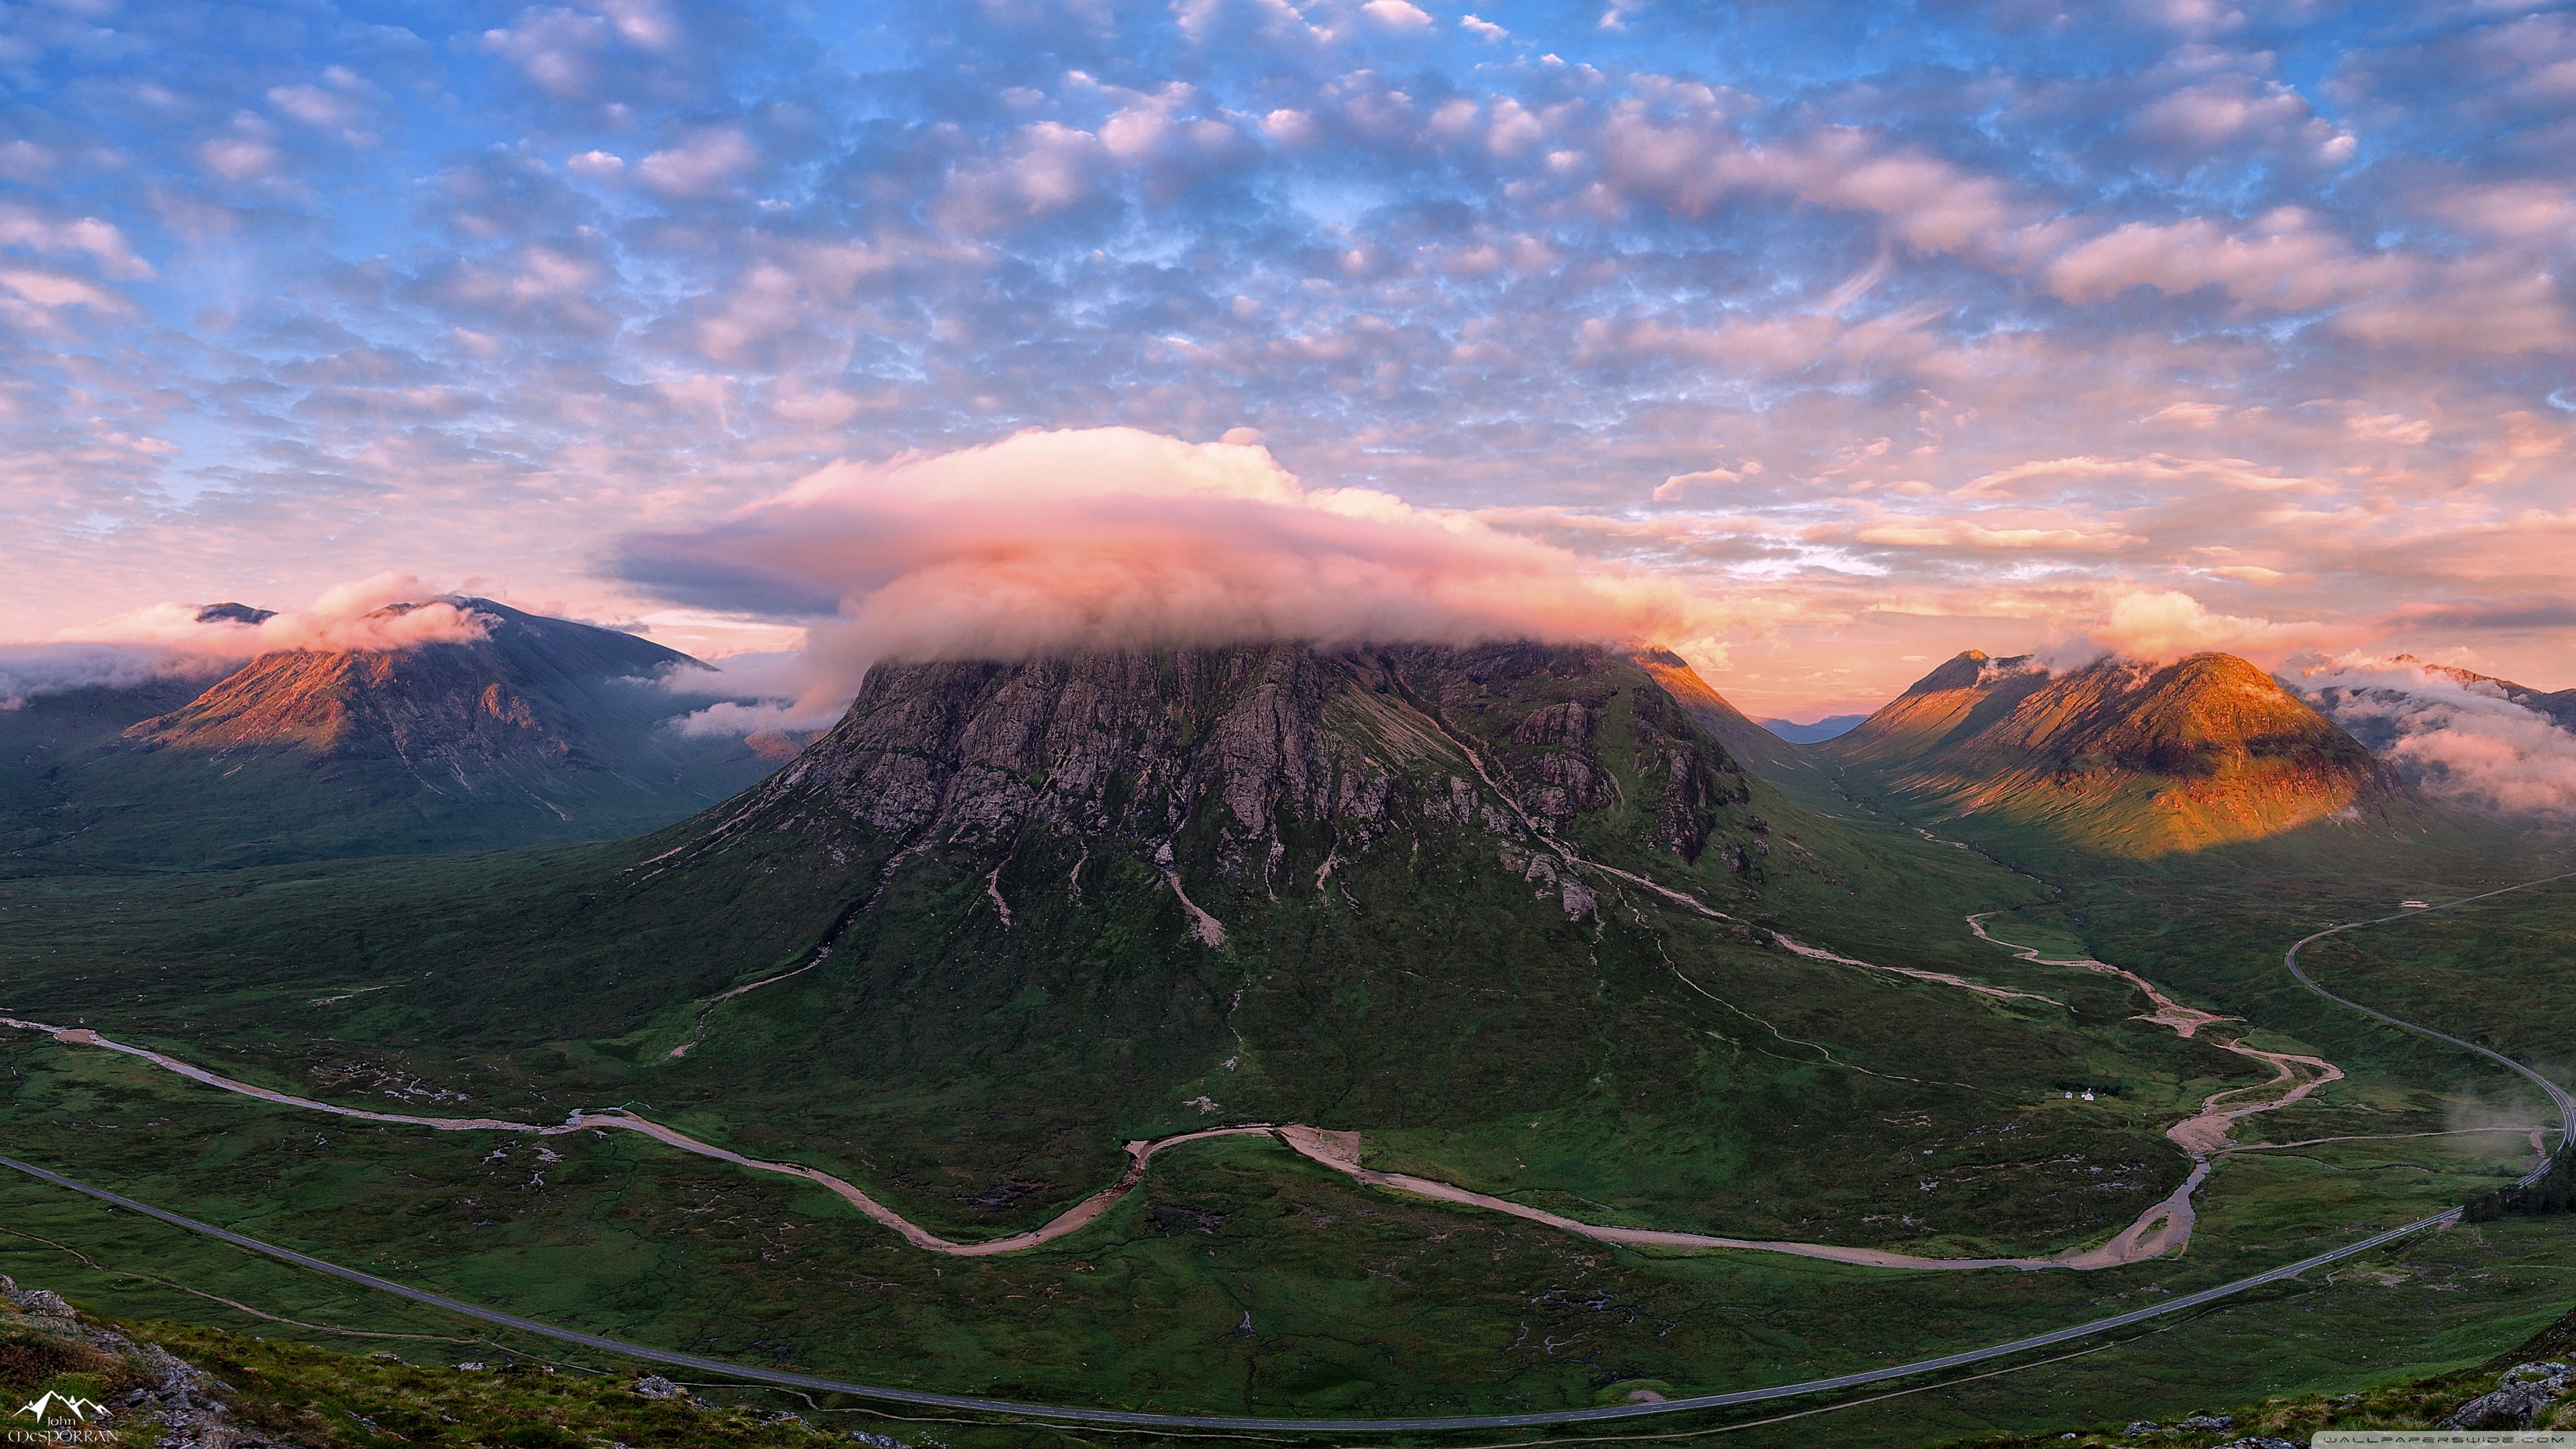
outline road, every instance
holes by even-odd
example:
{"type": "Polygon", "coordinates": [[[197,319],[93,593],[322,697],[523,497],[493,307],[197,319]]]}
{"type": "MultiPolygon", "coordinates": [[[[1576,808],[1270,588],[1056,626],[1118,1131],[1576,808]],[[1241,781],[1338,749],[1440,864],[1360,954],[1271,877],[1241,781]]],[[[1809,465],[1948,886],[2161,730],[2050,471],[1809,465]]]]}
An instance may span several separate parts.
{"type": "MultiPolygon", "coordinates": [[[[2390,916],[2333,926],[2301,939],[2286,951],[2284,961],[2293,977],[2307,989],[2335,1003],[2389,1025],[2439,1041],[2492,1060],[2530,1081],[2549,1097],[2561,1116],[2560,1150],[2565,1151],[2576,1136],[2576,1102],[2567,1091],[2525,1065],[2489,1048],[2389,1015],[2329,991],[2307,975],[2296,959],[2301,949],[2318,940],[2349,930],[2402,920],[2557,881],[2576,878],[2576,872],[2568,872],[2390,916]]],[[[2550,1163],[2545,1160],[2519,1184],[2527,1186],[2544,1176],[2550,1163]]]]}
{"type": "MultiPolygon", "coordinates": [[[[1050,1406],[856,1383],[663,1350],[522,1318],[417,1289],[182,1216],[2,1155],[0,1166],[253,1253],[495,1326],[632,1359],[739,1380],[917,1407],[990,1414],[1044,1422],[1170,1429],[1366,1434],[1546,1427],[1598,1423],[1735,1407],[1855,1389],[2022,1355],[2119,1330],[2288,1280],[2460,1218],[2457,1207],[2266,1272],[2105,1318],[2011,1341],[1857,1373],[1660,1402],[1509,1414],[1358,1420],[1199,1416],[1050,1406]]],[[[2486,1048],[2360,1005],[2321,987],[2296,962],[2298,950],[2325,936],[2425,914],[2419,910],[2327,928],[2302,939],[2285,952],[2285,964],[2301,985],[2351,1010],[2493,1060],[2537,1084],[2559,1108],[2562,1150],[2576,1131],[2576,1104],[2564,1090],[2523,1065],[2486,1048]]],[[[2573,872],[2444,903],[2440,910],[2574,876],[2573,872]]],[[[2522,1181],[2534,1182],[2547,1170],[2546,1162],[2522,1181]]]]}
{"type": "Polygon", "coordinates": [[[734,1379],[911,1406],[993,1414],[1034,1421],[1154,1428],[1369,1434],[1552,1426],[1620,1420],[1752,1404],[1861,1387],[1994,1360],[2075,1341],[2250,1291],[2362,1253],[2460,1216],[2457,1208],[2259,1275],[2070,1328],[1911,1363],[1810,1381],[1644,1404],[1510,1414],[1371,1420],[1330,1420],[1204,1416],[1058,1407],[855,1383],[662,1350],[531,1320],[431,1293],[182,1216],[2,1155],[0,1166],[253,1253],[495,1326],[634,1359],[734,1379]]]}

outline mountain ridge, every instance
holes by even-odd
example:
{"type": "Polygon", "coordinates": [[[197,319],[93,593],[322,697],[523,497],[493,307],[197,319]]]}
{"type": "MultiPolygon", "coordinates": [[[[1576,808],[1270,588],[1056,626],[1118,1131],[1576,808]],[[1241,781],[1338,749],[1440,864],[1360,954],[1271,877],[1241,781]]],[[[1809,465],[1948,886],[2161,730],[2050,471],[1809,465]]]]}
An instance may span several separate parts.
{"type": "Polygon", "coordinates": [[[2410,786],[2350,735],[2247,660],[2209,651],[2159,665],[2107,659],[2055,672],[2028,655],[1998,659],[1970,649],[1939,665],[1852,731],[1815,749],[1840,764],[1871,771],[1893,788],[1962,815],[1978,814],[2043,830],[2071,844],[2115,854],[2148,857],[2267,837],[2314,823],[2409,811],[2419,803],[2410,786]]]}
{"type": "MultiPolygon", "coordinates": [[[[524,612],[485,598],[443,597],[477,623],[481,636],[379,649],[273,650],[208,680],[163,679],[33,703],[8,732],[14,769],[0,771],[15,798],[19,862],[164,868],[390,852],[483,848],[616,835],[657,826],[726,797],[775,768],[784,742],[684,736],[669,722],[724,697],[719,672],[679,652],[623,632],[524,612]],[[708,689],[671,686],[702,672],[708,689]]],[[[270,612],[231,602],[200,609],[202,620],[257,624],[270,612]]]]}

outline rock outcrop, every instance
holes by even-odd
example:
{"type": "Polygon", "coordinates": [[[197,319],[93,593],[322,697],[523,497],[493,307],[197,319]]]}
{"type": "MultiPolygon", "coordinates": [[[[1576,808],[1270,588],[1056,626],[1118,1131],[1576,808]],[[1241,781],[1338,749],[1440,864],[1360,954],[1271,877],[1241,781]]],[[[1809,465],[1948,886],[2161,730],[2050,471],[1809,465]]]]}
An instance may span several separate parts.
{"type": "Polygon", "coordinates": [[[131,1435],[168,1449],[297,1449],[294,1443],[237,1422],[225,1386],[154,1344],[137,1342],[121,1332],[89,1325],[71,1305],[51,1291],[19,1288],[10,1278],[0,1277],[0,1335],[9,1350],[1,1359],[9,1368],[106,1384],[103,1402],[55,1392],[39,1380],[7,1386],[32,1407],[42,1404],[42,1430],[63,1442],[78,1442],[79,1433],[106,1430],[121,1439],[131,1435]]]}
{"type": "MultiPolygon", "coordinates": [[[[714,836],[750,829],[845,831],[854,825],[908,847],[1006,845],[1030,833],[1059,840],[1108,836],[1152,852],[1190,829],[1222,877],[1270,879],[1298,843],[1324,838],[1329,858],[1355,858],[1403,824],[1463,826],[1511,839],[1559,833],[1605,813],[1625,810],[1642,842],[1692,860],[1706,848],[1722,808],[1748,798],[1743,773],[1655,680],[1603,650],[1518,644],[1465,648],[1337,649],[1278,643],[1196,649],[1100,651],[1026,661],[883,664],[872,670],[841,723],[726,815],[714,836]],[[1615,709],[1617,743],[1605,737],[1615,709]]],[[[1579,888],[1565,897],[1570,914],[1590,909],[1579,888]]]]}
{"type": "Polygon", "coordinates": [[[2457,1431],[2493,1429],[2531,1429],[2536,1417],[2576,1390],[2576,1368],[2563,1361],[2523,1363],[2502,1374],[2495,1389],[2470,1400],[2436,1423],[2439,1429],[2457,1431]]]}

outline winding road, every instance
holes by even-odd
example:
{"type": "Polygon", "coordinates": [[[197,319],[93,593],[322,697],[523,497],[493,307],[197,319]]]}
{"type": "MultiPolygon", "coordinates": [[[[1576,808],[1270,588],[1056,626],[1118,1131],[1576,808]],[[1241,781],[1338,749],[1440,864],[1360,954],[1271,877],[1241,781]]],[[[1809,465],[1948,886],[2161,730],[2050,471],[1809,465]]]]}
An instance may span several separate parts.
{"type": "MultiPolygon", "coordinates": [[[[754,1382],[887,1402],[1054,1422],[1160,1428],[1377,1434],[1462,1429],[1488,1430],[1593,1423],[1745,1405],[1857,1388],[2019,1355],[2091,1337],[2285,1281],[2459,1218],[2458,1207],[2244,1279],[2055,1331],[1905,1364],[1796,1383],[1653,1402],[1525,1413],[1373,1420],[1331,1420],[1201,1416],[1057,1407],[854,1383],[666,1351],[511,1315],[421,1290],[182,1216],[2,1155],[0,1166],[244,1250],[492,1325],[644,1361],[754,1382]]],[[[987,1244],[954,1244],[935,1238],[841,1180],[812,1168],[745,1158],[623,1112],[574,1112],[565,1123],[545,1126],[492,1119],[423,1118],[336,1107],[232,1081],[149,1049],[113,1042],[90,1031],[0,1017],[0,1025],[46,1032],[64,1044],[98,1046],[142,1058],[199,1082],[270,1101],[365,1120],[457,1130],[501,1130],[551,1135],[590,1128],[618,1127],[746,1167],[795,1175],[824,1184],[917,1245],[960,1255],[1009,1250],[1010,1238],[987,1244]]],[[[1546,1222],[1553,1216],[1439,1183],[1358,1169],[1356,1136],[1291,1126],[1218,1128],[1129,1146],[1130,1166],[1121,1181],[1023,1238],[1060,1235],[1094,1219],[1142,1177],[1147,1160],[1160,1148],[1209,1137],[1267,1132],[1307,1156],[1359,1179],[1546,1222]]],[[[2488,1058],[2540,1086],[2559,1110],[2561,1151],[2576,1137],[2576,1103],[2563,1088],[2503,1054],[2353,1002],[2318,985],[2297,963],[2299,950],[2326,936],[2425,914],[2411,909],[2397,915],[2337,925],[2304,937],[2285,952],[2285,965],[2304,988],[2366,1016],[2488,1058]]],[[[1657,1244],[1672,1236],[1553,1220],[1556,1225],[1614,1242],[1657,1244]]],[[[2575,876],[2574,871],[2426,908],[2444,909],[2575,876]]],[[[2226,1092],[2210,1097],[2201,1114],[2169,1132],[2209,1119],[2237,1117],[2262,1106],[2216,1111],[2226,1092]]],[[[2244,1054],[2325,1066],[2321,1060],[2248,1051],[2244,1054]]],[[[2546,1159],[2520,1181],[2535,1183],[2550,1167],[2546,1159]]],[[[2282,1106],[2322,1080],[2263,1106],[2282,1106]]],[[[2161,1012],[2182,1012],[2149,989],[2161,1012]]],[[[2204,1159],[2182,1195],[2209,1171],[2204,1159]]],[[[1726,1243],[1746,1247],[1819,1246],[1726,1243]]]]}

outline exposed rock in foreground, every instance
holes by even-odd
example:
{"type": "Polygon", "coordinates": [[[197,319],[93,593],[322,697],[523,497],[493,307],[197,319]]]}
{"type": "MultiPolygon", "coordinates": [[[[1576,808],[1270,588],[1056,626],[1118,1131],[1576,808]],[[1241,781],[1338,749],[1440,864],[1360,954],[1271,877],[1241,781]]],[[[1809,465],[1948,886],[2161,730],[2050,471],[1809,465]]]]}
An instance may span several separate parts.
{"type": "MultiPolygon", "coordinates": [[[[883,1449],[942,1443],[909,1427],[900,1435],[848,1429],[846,1419],[818,1424],[776,1406],[784,1400],[803,1410],[811,1400],[774,1391],[679,1385],[657,1375],[580,1369],[509,1357],[501,1345],[485,1340],[414,1335],[404,1353],[478,1354],[477,1361],[412,1363],[391,1352],[337,1351],[239,1333],[167,1323],[99,1324],[50,1291],[22,1290],[0,1276],[0,1415],[45,1397],[47,1443],[155,1445],[160,1449],[371,1449],[392,1443],[556,1449],[625,1444],[644,1449],[797,1449],[856,1440],[883,1449]]],[[[29,1416],[11,1415],[21,1437],[38,1441],[29,1416]]]]}
{"type": "Polygon", "coordinates": [[[139,1342],[119,1331],[87,1325],[73,1307],[52,1291],[21,1289],[5,1275],[0,1280],[0,1360],[8,1381],[0,1384],[12,1404],[42,1404],[39,1417],[50,1431],[109,1430],[125,1435],[157,1436],[161,1449],[295,1449],[296,1441],[272,1436],[238,1423],[228,1399],[234,1391],[154,1344],[139,1342]],[[57,1380],[70,1380],[78,1389],[54,1387],[57,1380]]]}

